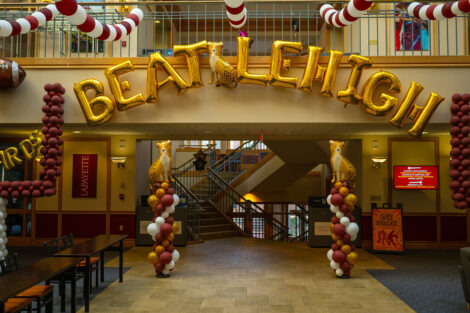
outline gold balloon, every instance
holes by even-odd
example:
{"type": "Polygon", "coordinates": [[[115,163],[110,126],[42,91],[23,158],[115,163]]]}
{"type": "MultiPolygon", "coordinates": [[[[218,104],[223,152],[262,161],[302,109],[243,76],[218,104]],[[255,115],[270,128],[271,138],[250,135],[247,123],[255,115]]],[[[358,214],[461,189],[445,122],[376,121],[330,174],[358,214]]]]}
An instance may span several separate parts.
{"type": "Polygon", "coordinates": [[[313,46],[309,46],[308,49],[307,65],[306,66],[303,77],[298,88],[305,92],[311,92],[312,90],[313,83],[315,80],[319,57],[323,49],[324,48],[313,46]]]}
{"type": "Polygon", "coordinates": [[[280,75],[281,69],[287,69],[290,65],[290,60],[283,60],[283,52],[289,52],[301,54],[302,50],[302,42],[295,42],[283,41],[275,40],[272,45],[271,60],[271,64],[269,78],[269,84],[280,87],[295,88],[297,87],[298,77],[285,77],[280,75]]]}
{"type": "MultiPolygon", "coordinates": [[[[170,186],[170,184],[166,181],[165,181],[161,184],[161,188],[164,190],[167,190],[170,186]]],[[[170,147],[171,149],[171,146],[170,147]]]]}
{"type": "Polygon", "coordinates": [[[150,264],[154,264],[158,263],[158,256],[156,252],[152,251],[149,254],[148,252],[147,259],[150,264]]]}
{"type": "Polygon", "coordinates": [[[208,45],[208,41],[204,40],[197,43],[188,45],[173,45],[173,52],[174,56],[184,55],[187,62],[190,79],[190,87],[200,87],[204,85],[201,78],[200,69],[199,58],[199,54],[207,51],[208,45]]]}
{"type": "Polygon", "coordinates": [[[397,98],[384,93],[381,94],[380,99],[384,102],[378,105],[374,103],[373,97],[376,90],[379,85],[384,84],[388,84],[389,86],[388,91],[391,93],[399,93],[401,90],[401,84],[397,77],[393,74],[389,72],[383,71],[378,71],[380,72],[373,73],[368,79],[363,88],[362,93],[362,105],[365,111],[375,116],[381,116],[385,115],[394,109],[397,102],[397,98]]]}
{"type": "Polygon", "coordinates": [[[341,60],[343,53],[338,51],[331,50],[328,65],[324,73],[322,80],[323,83],[320,91],[320,95],[329,97],[333,97],[333,90],[337,72],[339,64],[341,60]]]}
{"type": "Polygon", "coordinates": [[[23,160],[18,157],[18,149],[15,147],[9,147],[4,150],[4,154],[6,161],[6,163],[13,164],[13,166],[14,168],[15,164],[22,164],[23,160]]]}
{"type": "Polygon", "coordinates": [[[333,241],[337,241],[339,239],[337,235],[333,233],[332,232],[331,237],[333,241]]]}
{"type": "Polygon", "coordinates": [[[149,206],[153,208],[157,206],[160,202],[160,201],[156,195],[151,195],[147,198],[147,202],[149,206]]]}
{"type": "Polygon", "coordinates": [[[351,246],[347,244],[346,244],[342,246],[341,249],[342,252],[347,255],[351,252],[351,246]]]}
{"type": "Polygon", "coordinates": [[[343,196],[347,196],[349,192],[349,189],[348,188],[343,186],[344,187],[340,187],[339,191],[339,195],[340,194],[343,196]]]}
{"type": "Polygon", "coordinates": [[[88,125],[91,126],[96,126],[104,123],[111,119],[114,113],[115,105],[113,101],[107,96],[103,96],[103,92],[104,88],[102,83],[97,80],[93,79],[87,79],[75,84],[74,87],[74,91],[82,110],[88,125]],[[86,94],[89,89],[93,89],[95,92],[95,97],[89,101],[86,94]],[[99,114],[93,113],[99,108],[103,111],[99,114]]]}
{"type": "Polygon", "coordinates": [[[165,249],[162,245],[157,245],[155,248],[154,252],[155,250],[155,253],[159,256],[163,251],[164,253],[165,249]]]}
{"type": "Polygon", "coordinates": [[[334,226],[334,224],[330,222],[329,224],[329,228],[330,232],[331,232],[334,226]]]}
{"type": "Polygon", "coordinates": [[[165,240],[162,242],[162,246],[164,247],[168,247],[169,245],[169,240],[165,240]]]}
{"type": "Polygon", "coordinates": [[[411,135],[420,137],[432,115],[444,98],[432,92],[425,105],[421,107],[416,105],[416,100],[423,89],[421,85],[413,81],[412,81],[407,93],[402,103],[392,119],[390,121],[391,124],[397,127],[402,128],[407,118],[413,120],[414,124],[412,128],[408,131],[411,135]]]}
{"type": "Polygon", "coordinates": [[[174,222],[173,227],[173,231],[174,233],[178,233],[179,229],[179,223],[174,222]]]}
{"type": "Polygon", "coordinates": [[[128,81],[119,81],[120,76],[129,72],[134,71],[132,61],[128,60],[124,62],[111,67],[106,68],[105,72],[109,85],[117,106],[118,110],[122,111],[144,104],[145,100],[143,94],[139,93],[129,98],[124,98],[124,92],[130,90],[130,85],[128,81]]]}
{"type": "Polygon", "coordinates": [[[355,264],[358,258],[358,254],[354,251],[353,251],[347,255],[346,258],[347,262],[351,264],[355,264]]]}
{"type": "Polygon", "coordinates": [[[158,188],[155,193],[156,197],[160,198],[164,195],[166,194],[165,189],[161,188],[158,188]]]}
{"type": "Polygon", "coordinates": [[[338,191],[342,186],[342,182],[341,181],[337,181],[338,182],[335,182],[334,186],[338,191]]]}
{"type": "Polygon", "coordinates": [[[348,205],[353,206],[357,203],[357,196],[351,193],[349,194],[344,198],[344,202],[348,205]]]}
{"type": "Polygon", "coordinates": [[[0,150],[0,159],[2,164],[5,169],[5,170],[9,170],[15,166],[15,165],[11,159],[11,158],[6,157],[6,156],[3,150],[0,150]]]}
{"type": "Polygon", "coordinates": [[[358,105],[361,101],[361,96],[357,92],[357,87],[361,78],[363,70],[372,66],[372,62],[370,58],[368,58],[352,54],[348,59],[348,61],[353,67],[350,74],[346,89],[337,92],[337,99],[346,103],[358,105]]]}
{"type": "Polygon", "coordinates": [[[244,84],[267,85],[268,78],[268,74],[252,74],[247,72],[248,62],[249,49],[250,37],[237,37],[238,44],[237,49],[237,56],[238,60],[237,65],[237,82],[244,84]]]}
{"type": "Polygon", "coordinates": [[[27,159],[31,160],[32,159],[36,156],[37,152],[37,148],[41,145],[41,139],[38,134],[37,130],[30,134],[29,139],[22,140],[19,144],[19,146],[21,150],[27,159]]]}
{"type": "Polygon", "coordinates": [[[341,247],[344,243],[343,241],[338,239],[337,241],[336,239],[336,244],[341,247]]]}
{"type": "Polygon", "coordinates": [[[170,242],[174,240],[174,236],[175,236],[173,232],[169,234],[171,235],[168,236],[168,239],[170,242]]]}
{"type": "Polygon", "coordinates": [[[158,93],[160,88],[163,88],[171,83],[175,86],[177,90],[179,95],[183,94],[190,86],[190,85],[186,83],[173,67],[166,59],[162,57],[160,53],[157,52],[149,56],[149,62],[147,70],[147,81],[146,85],[147,95],[146,102],[153,103],[159,102],[158,93]],[[157,70],[160,66],[168,76],[164,81],[160,82],[157,81],[157,70]]]}

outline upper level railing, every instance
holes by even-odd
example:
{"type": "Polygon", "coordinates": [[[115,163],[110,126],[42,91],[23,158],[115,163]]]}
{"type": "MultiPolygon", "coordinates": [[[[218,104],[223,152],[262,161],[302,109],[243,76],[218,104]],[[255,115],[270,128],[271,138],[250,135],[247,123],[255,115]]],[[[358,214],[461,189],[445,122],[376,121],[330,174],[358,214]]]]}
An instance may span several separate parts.
{"type": "MultiPolygon", "coordinates": [[[[349,54],[355,53],[367,56],[456,56],[469,55],[469,26],[468,14],[461,14],[455,18],[438,21],[422,21],[409,18],[406,12],[406,3],[380,2],[350,26],[342,28],[335,28],[326,25],[320,16],[319,9],[323,2],[315,1],[246,1],[248,19],[244,28],[252,40],[250,55],[259,56],[270,55],[272,42],[276,40],[302,41],[304,45],[303,54],[307,53],[307,46],[323,46],[325,55],[329,50],[337,50],[349,54]]],[[[136,30],[131,35],[113,43],[99,41],[88,36],[69,24],[64,16],[60,15],[35,31],[14,37],[0,38],[0,57],[37,57],[46,58],[69,57],[125,57],[146,56],[157,51],[166,56],[172,56],[172,45],[189,44],[203,40],[224,42],[223,56],[236,56],[238,31],[230,27],[225,12],[225,7],[223,1],[147,1],[145,2],[107,3],[100,2],[84,4],[89,14],[106,23],[117,23],[124,18],[132,7],[140,7],[145,13],[144,19],[136,30]]],[[[48,4],[2,3],[0,7],[0,19],[12,20],[29,15],[48,4]]],[[[347,2],[332,1],[339,7],[347,2]]]]}

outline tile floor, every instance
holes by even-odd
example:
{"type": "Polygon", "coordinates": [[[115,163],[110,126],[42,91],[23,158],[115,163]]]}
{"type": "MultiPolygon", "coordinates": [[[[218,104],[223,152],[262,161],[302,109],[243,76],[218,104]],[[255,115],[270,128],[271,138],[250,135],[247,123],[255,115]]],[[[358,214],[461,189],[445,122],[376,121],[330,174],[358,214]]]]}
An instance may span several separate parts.
{"type": "MultiPolygon", "coordinates": [[[[235,237],[209,241],[202,243],[177,248],[181,253],[181,258],[170,278],[162,279],[156,278],[152,266],[146,262],[146,255],[152,247],[136,247],[126,252],[124,265],[132,268],[125,274],[123,283],[114,282],[91,302],[90,312],[108,313],[130,312],[195,313],[257,313],[358,312],[414,312],[411,308],[365,271],[368,269],[394,269],[390,265],[363,250],[359,250],[360,260],[353,270],[352,279],[337,279],[329,267],[326,257],[326,249],[313,249],[303,245],[235,237]]],[[[117,266],[118,258],[106,263],[106,266],[117,266]]]]}

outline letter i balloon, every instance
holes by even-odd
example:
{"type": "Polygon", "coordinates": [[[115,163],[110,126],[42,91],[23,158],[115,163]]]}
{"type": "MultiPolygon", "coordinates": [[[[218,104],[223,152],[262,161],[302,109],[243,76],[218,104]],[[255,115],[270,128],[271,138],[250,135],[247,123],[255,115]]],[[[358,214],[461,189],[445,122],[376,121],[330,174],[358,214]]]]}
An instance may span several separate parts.
{"type": "Polygon", "coordinates": [[[155,243],[153,246],[152,251],[148,253],[147,259],[154,267],[157,277],[169,277],[171,271],[175,268],[175,264],[179,259],[180,255],[173,245],[174,237],[178,230],[178,224],[174,223],[173,213],[179,202],[179,198],[176,194],[171,186],[171,140],[157,143],[160,154],[159,159],[152,164],[148,172],[150,184],[151,194],[147,200],[154,213],[153,222],[148,225],[147,231],[152,237],[155,243]]]}

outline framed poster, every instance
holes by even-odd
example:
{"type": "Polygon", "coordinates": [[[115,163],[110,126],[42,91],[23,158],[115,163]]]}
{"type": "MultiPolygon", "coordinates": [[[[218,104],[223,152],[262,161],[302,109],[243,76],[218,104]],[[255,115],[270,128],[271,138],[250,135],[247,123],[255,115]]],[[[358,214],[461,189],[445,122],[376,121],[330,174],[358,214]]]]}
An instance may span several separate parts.
{"type": "Polygon", "coordinates": [[[402,208],[373,208],[371,209],[372,217],[372,252],[404,253],[403,227],[402,208]]]}
{"type": "Polygon", "coordinates": [[[72,198],[96,198],[97,190],[97,154],[73,154],[73,166],[72,189],[72,198]]]}

